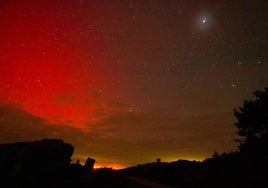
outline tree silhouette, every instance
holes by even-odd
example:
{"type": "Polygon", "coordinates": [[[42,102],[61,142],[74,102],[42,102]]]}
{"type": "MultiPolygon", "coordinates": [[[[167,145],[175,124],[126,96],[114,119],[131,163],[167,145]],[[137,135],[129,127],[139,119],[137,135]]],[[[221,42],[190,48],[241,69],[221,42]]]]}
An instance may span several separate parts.
{"type": "Polygon", "coordinates": [[[238,135],[244,138],[240,142],[239,147],[240,151],[251,151],[249,152],[256,151],[261,151],[267,153],[268,147],[268,88],[265,88],[264,91],[258,90],[253,93],[256,99],[252,100],[245,100],[242,107],[237,108],[239,109],[234,109],[234,114],[237,119],[237,121],[235,124],[238,129],[238,135]]]}

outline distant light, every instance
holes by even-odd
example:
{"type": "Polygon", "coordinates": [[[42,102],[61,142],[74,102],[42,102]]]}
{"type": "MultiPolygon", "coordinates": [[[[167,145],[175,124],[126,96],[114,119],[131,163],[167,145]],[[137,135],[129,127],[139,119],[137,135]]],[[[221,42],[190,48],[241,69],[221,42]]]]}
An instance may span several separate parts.
{"type": "Polygon", "coordinates": [[[203,18],[202,23],[206,23],[206,19],[204,19],[203,18]]]}

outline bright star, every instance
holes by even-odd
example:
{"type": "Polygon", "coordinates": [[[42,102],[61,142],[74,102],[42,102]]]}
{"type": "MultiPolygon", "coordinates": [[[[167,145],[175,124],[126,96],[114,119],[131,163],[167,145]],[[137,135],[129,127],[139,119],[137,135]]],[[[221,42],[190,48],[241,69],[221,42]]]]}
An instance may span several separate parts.
{"type": "Polygon", "coordinates": [[[197,15],[195,25],[196,23],[197,28],[201,30],[205,31],[209,29],[211,29],[211,28],[213,24],[213,18],[211,14],[207,12],[202,12],[204,13],[199,13],[201,14],[197,15]]]}

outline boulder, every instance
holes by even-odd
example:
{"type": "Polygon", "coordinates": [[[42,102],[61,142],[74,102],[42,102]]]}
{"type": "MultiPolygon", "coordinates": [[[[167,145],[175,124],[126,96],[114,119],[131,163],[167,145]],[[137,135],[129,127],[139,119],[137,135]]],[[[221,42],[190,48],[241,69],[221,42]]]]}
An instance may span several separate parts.
{"type": "Polygon", "coordinates": [[[92,171],[94,167],[95,159],[93,159],[89,157],[88,157],[84,166],[86,170],[92,171]]]}
{"type": "Polygon", "coordinates": [[[38,173],[43,172],[47,172],[67,166],[70,163],[72,154],[73,154],[74,148],[72,145],[63,142],[63,140],[57,139],[46,139],[37,141],[29,142],[24,142],[9,144],[0,144],[0,164],[1,168],[0,171],[0,175],[19,175],[26,172],[38,173]]]}

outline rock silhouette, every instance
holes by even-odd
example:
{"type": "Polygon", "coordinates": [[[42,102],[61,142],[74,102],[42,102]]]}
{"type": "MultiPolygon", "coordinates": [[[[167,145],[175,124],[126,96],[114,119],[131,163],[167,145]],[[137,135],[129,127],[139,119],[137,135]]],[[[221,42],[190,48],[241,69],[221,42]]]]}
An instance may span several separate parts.
{"type": "Polygon", "coordinates": [[[88,158],[84,166],[78,163],[74,164],[71,164],[71,157],[74,151],[74,147],[70,144],[66,143],[62,140],[58,139],[45,139],[39,141],[2,144],[0,146],[0,187],[3,188],[9,187],[24,188],[36,188],[61,187],[70,188],[77,187],[75,188],[102,187],[127,187],[126,183],[123,178],[116,173],[111,169],[107,169],[105,168],[93,171],[95,160],[91,158],[88,158]]]}
{"type": "Polygon", "coordinates": [[[36,180],[49,174],[52,175],[63,173],[69,166],[74,149],[72,145],[65,143],[59,139],[44,139],[44,140],[29,142],[24,142],[8,144],[0,144],[0,166],[1,164],[0,173],[1,177],[0,181],[10,184],[10,182],[15,183],[17,183],[21,185],[25,184],[26,179],[30,177],[36,180]],[[16,178],[16,182],[11,181],[16,178]]]}
{"type": "Polygon", "coordinates": [[[92,171],[94,167],[95,159],[93,159],[89,157],[88,157],[84,166],[87,170],[92,171]]]}
{"type": "MultiPolygon", "coordinates": [[[[66,165],[70,163],[71,159],[70,159],[74,149],[72,145],[65,143],[61,140],[57,139],[43,139],[45,140],[30,142],[25,142],[9,144],[4,144],[0,145],[0,164],[6,168],[6,170],[14,170],[14,166],[16,166],[16,169],[20,168],[21,169],[32,167],[39,168],[46,168],[49,166],[57,166],[66,165]]],[[[4,170],[2,167],[0,171],[4,170]]]]}

